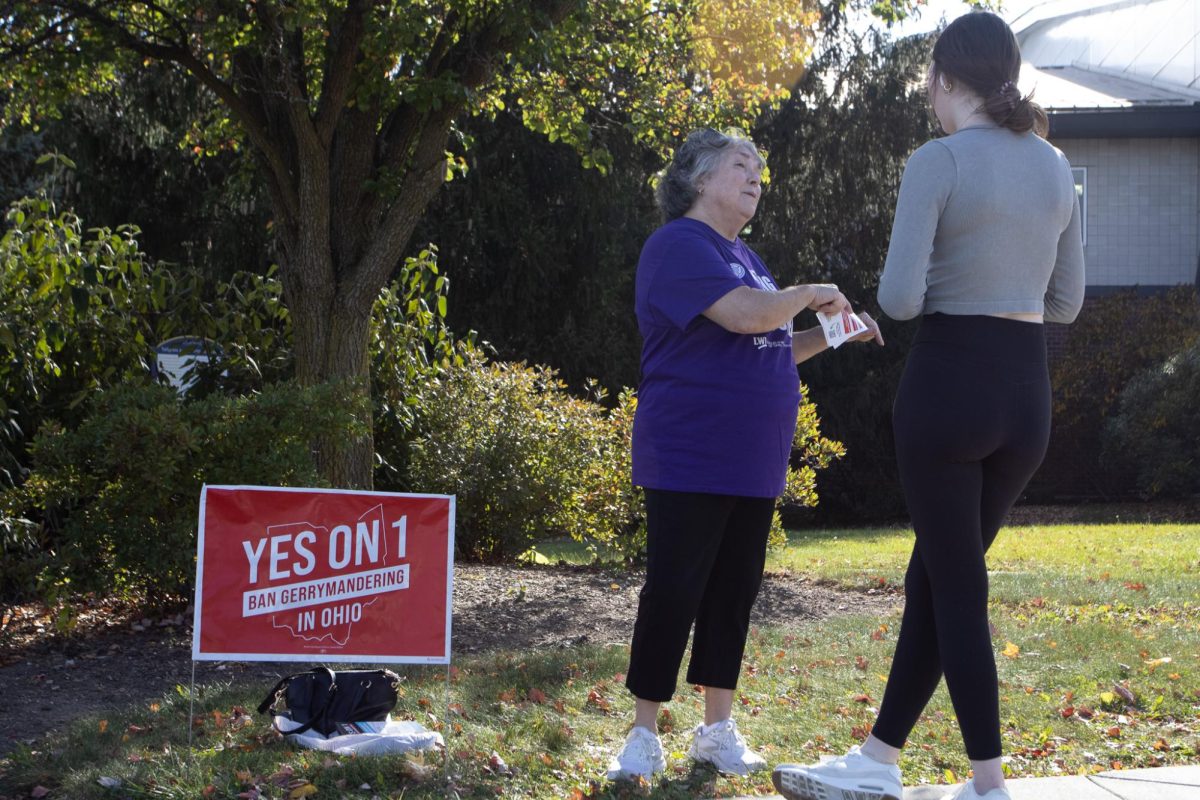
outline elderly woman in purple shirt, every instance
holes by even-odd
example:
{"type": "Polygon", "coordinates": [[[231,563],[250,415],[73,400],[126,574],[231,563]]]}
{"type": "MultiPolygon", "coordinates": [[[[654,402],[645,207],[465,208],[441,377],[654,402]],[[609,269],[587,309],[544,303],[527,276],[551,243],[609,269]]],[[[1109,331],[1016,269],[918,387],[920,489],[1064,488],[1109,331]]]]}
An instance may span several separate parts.
{"type": "MultiPolygon", "coordinates": [[[[637,700],[633,729],[608,768],[609,779],[647,777],[666,768],[657,728],[658,707],[673,696],[690,629],[695,628],[687,682],[705,687],[705,723],[696,728],[690,756],[728,773],[745,775],[767,764],[747,746],[730,715],[753,603],[760,585],[770,525],[777,497],[782,493],[800,399],[797,365],[828,346],[819,326],[793,334],[793,318],[807,309],[836,313],[850,308],[837,286],[816,284],[778,288],[768,268],[738,236],[757,210],[764,161],[750,140],[706,129],[693,132],[677,152],[658,184],[657,201],[666,222],[644,244],[636,274],[636,313],[643,338],[642,377],[633,435],[633,482],[645,489],[648,536],[647,578],[640,595],[626,684],[637,700]]],[[[882,341],[875,321],[863,314],[868,331],[856,338],[882,341]]]]}

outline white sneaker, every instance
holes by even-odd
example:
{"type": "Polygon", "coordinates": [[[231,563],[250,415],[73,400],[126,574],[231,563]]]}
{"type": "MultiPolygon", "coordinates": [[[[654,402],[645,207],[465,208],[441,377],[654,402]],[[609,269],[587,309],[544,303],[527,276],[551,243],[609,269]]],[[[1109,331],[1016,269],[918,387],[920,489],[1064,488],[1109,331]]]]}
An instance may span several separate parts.
{"type": "Polygon", "coordinates": [[[788,800],[902,800],[903,790],[900,771],[897,766],[880,763],[861,753],[859,746],[853,746],[846,755],[815,765],[782,764],[776,767],[772,777],[775,788],[788,800]]]}
{"type": "Polygon", "coordinates": [[[700,725],[695,728],[693,742],[688,755],[695,760],[712,763],[722,773],[744,776],[767,767],[767,762],[759,755],[748,748],[745,740],[738,730],[735,722],[731,718],[709,726],[700,725]]]}
{"type": "Polygon", "coordinates": [[[950,800],[1011,800],[1011,796],[1007,790],[1003,788],[996,788],[991,790],[985,794],[980,794],[975,790],[973,779],[967,781],[950,800]]]}
{"type": "Polygon", "coordinates": [[[607,776],[609,780],[631,779],[640,776],[649,779],[656,773],[665,770],[666,764],[661,743],[657,735],[644,727],[636,726],[630,732],[620,752],[609,762],[607,776]]]}

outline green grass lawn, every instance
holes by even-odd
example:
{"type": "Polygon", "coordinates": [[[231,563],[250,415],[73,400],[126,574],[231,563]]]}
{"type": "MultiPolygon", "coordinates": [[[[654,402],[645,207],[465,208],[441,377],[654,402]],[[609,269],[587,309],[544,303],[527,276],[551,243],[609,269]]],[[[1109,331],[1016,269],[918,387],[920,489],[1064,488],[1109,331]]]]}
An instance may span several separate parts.
{"type": "MultiPolygon", "coordinates": [[[[1200,762],[1200,524],[1079,524],[1006,528],[990,555],[1005,757],[1013,776],[1037,776],[1200,762]]],[[[628,651],[625,646],[500,654],[457,661],[447,710],[443,668],[410,668],[397,715],[440,727],[448,737],[454,790],[458,797],[601,798],[635,797],[686,798],[770,793],[769,776],[739,781],[692,767],[686,756],[691,728],[702,719],[702,696],[683,683],[661,720],[670,761],[667,778],[653,786],[611,785],[600,780],[606,761],[627,733],[633,704],[622,684],[628,651]]],[[[248,721],[239,711],[254,706],[263,689],[215,685],[200,688],[194,725],[195,750],[188,756],[186,688],[151,705],[79,722],[70,732],[0,760],[0,798],[28,797],[40,785],[54,798],[178,797],[251,798],[347,797],[432,798],[446,796],[445,763],[441,757],[340,758],[292,748],[256,716],[248,721]],[[100,786],[100,777],[121,781],[116,790],[100,786]]],[[[894,611],[882,617],[849,616],[752,631],[735,714],[744,732],[772,763],[840,752],[867,733],[882,694],[903,600],[897,592],[894,611]]],[[[843,589],[887,591],[901,584],[912,535],[901,528],[794,532],[787,548],[770,556],[768,570],[800,572],[843,589]]],[[[911,738],[901,765],[908,783],[961,781],[968,767],[947,695],[940,689],[911,738]]],[[[573,557],[571,547],[543,549],[544,560],[573,557]]]]}

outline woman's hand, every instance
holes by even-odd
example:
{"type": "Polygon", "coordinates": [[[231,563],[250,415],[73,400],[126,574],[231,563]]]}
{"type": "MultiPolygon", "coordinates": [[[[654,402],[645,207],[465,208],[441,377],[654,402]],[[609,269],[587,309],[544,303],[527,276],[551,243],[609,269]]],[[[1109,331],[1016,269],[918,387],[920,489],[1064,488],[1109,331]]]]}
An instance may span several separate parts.
{"type": "Polygon", "coordinates": [[[808,304],[809,309],[829,314],[836,314],[850,307],[847,299],[834,284],[815,284],[811,286],[814,291],[813,300],[808,304]]]}
{"type": "Polygon", "coordinates": [[[874,340],[881,346],[885,344],[878,324],[867,312],[862,312],[857,315],[862,322],[867,326],[868,330],[849,339],[848,341],[867,341],[874,340]]]}

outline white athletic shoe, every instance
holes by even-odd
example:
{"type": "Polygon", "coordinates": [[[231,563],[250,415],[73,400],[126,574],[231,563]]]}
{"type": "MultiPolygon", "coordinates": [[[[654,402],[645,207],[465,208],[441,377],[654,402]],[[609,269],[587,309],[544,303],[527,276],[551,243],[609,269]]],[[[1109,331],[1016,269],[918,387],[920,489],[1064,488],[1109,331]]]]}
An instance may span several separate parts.
{"type": "Polygon", "coordinates": [[[735,722],[731,718],[709,726],[700,725],[695,728],[693,741],[688,755],[695,760],[711,763],[722,773],[746,776],[752,772],[766,769],[767,763],[761,756],[748,748],[745,740],[738,730],[735,722]]]}
{"type": "Polygon", "coordinates": [[[861,753],[858,746],[853,746],[847,754],[819,764],[807,765],[782,764],[776,767],[772,775],[775,788],[788,800],[902,800],[903,790],[900,771],[897,766],[880,763],[861,753]]]}
{"type": "Polygon", "coordinates": [[[967,781],[950,800],[1011,800],[1011,796],[1007,790],[1003,788],[996,788],[984,794],[980,794],[976,791],[973,779],[967,781]]]}
{"type": "Polygon", "coordinates": [[[656,773],[665,770],[666,764],[661,743],[657,735],[644,727],[636,726],[630,732],[620,752],[609,762],[607,776],[609,780],[629,779],[640,776],[649,780],[656,773]]]}

